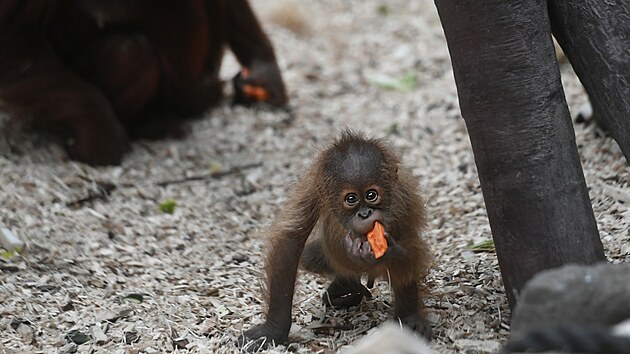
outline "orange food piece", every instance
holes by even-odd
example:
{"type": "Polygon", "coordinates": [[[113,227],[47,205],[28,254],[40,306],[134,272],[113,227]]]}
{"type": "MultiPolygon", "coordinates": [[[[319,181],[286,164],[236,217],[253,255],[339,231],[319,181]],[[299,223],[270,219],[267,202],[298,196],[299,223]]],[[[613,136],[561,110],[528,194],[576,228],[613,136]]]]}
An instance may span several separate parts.
{"type": "Polygon", "coordinates": [[[258,101],[265,101],[269,99],[269,96],[267,92],[264,88],[247,84],[243,85],[243,93],[248,97],[253,98],[258,101]]]}
{"type": "Polygon", "coordinates": [[[368,231],[367,237],[368,241],[371,245],[372,251],[376,259],[382,257],[385,253],[388,247],[387,241],[384,235],[384,228],[382,224],[376,221],[373,228],[369,233],[368,231]]]}

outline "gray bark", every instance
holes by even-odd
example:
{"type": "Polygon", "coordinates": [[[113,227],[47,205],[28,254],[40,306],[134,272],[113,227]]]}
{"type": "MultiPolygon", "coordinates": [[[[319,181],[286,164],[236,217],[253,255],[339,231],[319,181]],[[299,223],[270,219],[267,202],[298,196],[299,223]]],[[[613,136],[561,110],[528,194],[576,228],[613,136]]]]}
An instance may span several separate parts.
{"type": "Polygon", "coordinates": [[[546,0],[435,0],[449,47],[461,108],[469,133],[506,291],[511,307],[515,304],[520,289],[536,272],[568,263],[593,263],[605,259],[578,155],[573,128],[565,99],[552,43],[546,0]]]}
{"type": "Polygon", "coordinates": [[[598,123],[606,128],[619,145],[627,160],[630,161],[630,3],[626,0],[570,0],[551,0],[548,5],[553,32],[589,95],[598,123]]]}

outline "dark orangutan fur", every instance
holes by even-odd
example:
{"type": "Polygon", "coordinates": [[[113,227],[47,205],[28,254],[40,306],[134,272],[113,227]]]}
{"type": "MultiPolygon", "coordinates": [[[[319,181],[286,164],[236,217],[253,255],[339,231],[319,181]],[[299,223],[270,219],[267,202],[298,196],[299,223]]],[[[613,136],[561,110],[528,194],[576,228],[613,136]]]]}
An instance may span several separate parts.
{"type": "Polygon", "coordinates": [[[305,270],[333,277],[332,282],[322,298],[326,304],[337,307],[348,307],[358,305],[364,297],[370,297],[370,293],[361,282],[361,276],[367,276],[369,288],[377,277],[389,278],[394,292],[395,303],[394,316],[404,324],[429,338],[431,329],[423,314],[423,306],[420,297],[421,283],[427,273],[431,259],[428,246],[420,236],[426,225],[426,213],[416,182],[408,169],[400,165],[400,160],[391,147],[381,140],[371,139],[347,131],[323,151],[298,182],[270,230],[271,246],[266,262],[267,313],[265,322],[245,332],[241,340],[250,349],[273,343],[287,342],[291,320],[291,312],[297,269],[300,263],[305,270]],[[365,236],[377,220],[384,225],[388,247],[383,257],[376,260],[365,236]]]}
{"type": "Polygon", "coordinates": [[[230,48],[248,74],[238,82],[264,88],[268,96],[267,103],[278,106],[286,103],[287,97],[271,43],[263,32],[247,0],[184,0],[180,1],[126,0],[0,0],[0,108],[14,117],[31,121],[35,127],[65,132],[69,157],[93,164],[117,164],[128,147],[129,137],[155,137],[181,134],[179,123],[182,118],[197,115],[218,102],[222,95],[222,84],[218,75],[225,45],[230,48]]]}

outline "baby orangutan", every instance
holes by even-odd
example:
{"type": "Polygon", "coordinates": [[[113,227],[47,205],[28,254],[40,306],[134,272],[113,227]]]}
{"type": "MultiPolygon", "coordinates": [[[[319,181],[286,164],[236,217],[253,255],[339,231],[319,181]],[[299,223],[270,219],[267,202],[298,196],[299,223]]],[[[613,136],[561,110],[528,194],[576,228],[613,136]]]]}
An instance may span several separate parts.
{"type": "Polygon", "coordinates": [[[423,305],[419,295],[419,283],[426,275],[430,258],[427,243],[419,236],[425,227],[425,209],[416,184],[409,170],[400,165],[399,157],[385,142],[346,131],[342,136],[325,149],[301,178],[271,229],[271,248],[266,261],[268,308],[265,322],[245,332],[242,341],[250,347],[264,346],[272,342],[279,344],[287,341],[291,322],[292,303],[298,263],[307,271],[334,277],[323,297],[326,304],[336,307],[351,307],[359,304],[364,296],[371,297],[370,291],[361,284],[361,275],[367,275],[369,288],[376,277],[389,275],[395,298],[394,317],[410,328],[429,338],[432,330],[422,312],[423,305]],[[306,243],[311,233],[313,239],[306,243]]]}

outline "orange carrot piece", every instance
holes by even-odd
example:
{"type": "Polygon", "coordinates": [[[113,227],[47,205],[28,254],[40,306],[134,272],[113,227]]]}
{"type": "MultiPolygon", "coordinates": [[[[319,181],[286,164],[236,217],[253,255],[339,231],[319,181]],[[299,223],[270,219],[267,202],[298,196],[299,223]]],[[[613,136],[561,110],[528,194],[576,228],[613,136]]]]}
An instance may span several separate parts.
{"type": "Polygon", "coordinates": [[[269,99],[269,96],[267,92],[264,88],[247,84],[243,85],[243,93],[248,97],[253,98],[258,101],[265,101],[269,99]]]}
{"type": "Polygon", "coordinates": [[[373,228],[367,235],[368,242],[370,243],[374,256],[378,259],[384,255],[388,247],[387,241],[384,235],[384,228],[382,224],[376,221],[373,228]]]}

